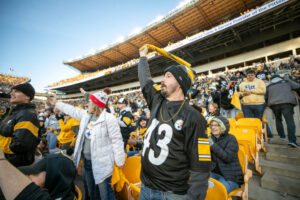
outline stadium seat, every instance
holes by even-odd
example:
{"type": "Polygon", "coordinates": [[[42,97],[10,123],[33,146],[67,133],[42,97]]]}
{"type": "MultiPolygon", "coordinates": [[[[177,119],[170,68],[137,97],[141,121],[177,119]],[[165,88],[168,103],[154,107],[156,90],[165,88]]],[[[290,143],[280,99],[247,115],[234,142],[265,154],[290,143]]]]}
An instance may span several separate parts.
{"type": "Polygon", "coordinates": [[[125,183],[123,189],[118,194],[119,197],[120,195],[120,199],[138,199],[140,191],[141,179],[140,181],[141,161],[141,157],[139,156],[132,156],[127,159],[124,166],[122,170],[124,175],[124,179],[125,183]]]}
{"type": "Polygon", "coordinates": [[[263,124],[263,128],[264,132],[263,130],[265,141],[266,142],[268,142],[267,125],[268,120],[266,120],[266,117],[264,113],[263,115],[263,119],[262,120],[263,124]]]}
{"type": "Polygon", "coordinates": [[[248,200],[248,181],[252,176],[252,171],[248,169],[248,157],[243,146],[239,145],[239,149],[238,154],[239,161],[244,175],[244,183],[241,187],[234,190],[228,195],[228,199],[230,199],[231,200],[233,196],[237,196],[242,198],[244,200],[248,200]]]}
{"type": "Polygon", "coordinates": [[[220,182],[214,179],[210,178],[209,177],[208,186],[206,197],[205,200],[227,200],[228,198],[227,190],[226,189],[224,185],[220,182]]]}
{"type": "Polygon", "coordinates": [[[76,197],[77,200],[82,200],[82,193],[80,189],[76,184],[75,186],[75,190],[77,199],[76,197]]]}
{"type": "Polygon", "coordinates": [[[245,152],[248,158],[248,161],[254,163],[256,171],[261,174],[261,167],[259,164],[259,158],[258,153],[260,148],[260,144],[257,143],[257,136],[256,132],[252,129],[246,129],[236,128],[232,128],[234,129],[230,129],[229,133],[235,136],[239,145],[244,147],[245,152]]]}
{"type": "Polygon", "coordinates": [[[230,128],[235,128],[236,126],[236,119],[232,118],[227,118],[229,122],[230,126],[230,128]]]}
{"type": "Polygon", "coordinates": [[[240,118],[237,122],[237,128],[248,129],[254,129],[256,131],[260,145],[259,147],[265,152],[266,152],[266,150],[264,146],[264,139],[263,134],[264,130],[262,128],[262,123],[260,119],[256,118],[240,118]]]}

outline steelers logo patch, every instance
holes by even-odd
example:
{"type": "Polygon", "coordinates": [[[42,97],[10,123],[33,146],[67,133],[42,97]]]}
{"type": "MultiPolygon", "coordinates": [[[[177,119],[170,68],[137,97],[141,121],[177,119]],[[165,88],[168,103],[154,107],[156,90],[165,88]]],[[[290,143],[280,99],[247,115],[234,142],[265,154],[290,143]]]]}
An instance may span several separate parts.
{"type": "Polygon", "coordinates": [[[174,125],[175,129],[179,131],[182,130],[183,124],[183,120],[177,120],[174,125]]]}

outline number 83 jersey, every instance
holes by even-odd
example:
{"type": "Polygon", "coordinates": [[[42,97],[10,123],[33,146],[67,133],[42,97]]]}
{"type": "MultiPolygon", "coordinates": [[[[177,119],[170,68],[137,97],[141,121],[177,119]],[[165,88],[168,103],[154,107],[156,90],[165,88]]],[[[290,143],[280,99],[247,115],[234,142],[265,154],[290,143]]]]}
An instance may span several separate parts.
{"type": "Polygon", "coordinates": [[[148,128],[144,140],[144,146],[142,152],[142,161],[141,180],[146,186],[159,191],[170,191],[176,194],[186,194],[188,187],[188,180],[190,175],[190,171],[209,172],[211,159],[209,143],[205,131],[206,122],[200,113],[183,101],[169,101],[164,98],[159,91],[155,89],[152,81],[143,88],[143,93],[151,111],[151,115],[148,128]]]}

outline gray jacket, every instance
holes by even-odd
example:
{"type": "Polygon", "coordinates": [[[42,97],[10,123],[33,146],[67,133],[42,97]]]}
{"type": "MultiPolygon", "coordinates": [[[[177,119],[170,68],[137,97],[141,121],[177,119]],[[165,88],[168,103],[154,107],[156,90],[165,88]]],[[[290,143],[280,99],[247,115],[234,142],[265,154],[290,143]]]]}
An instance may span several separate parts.
{"type": "Polygon", "coordinates": [[[280,104],[288,104],[297,105],[297,101],[296,100],[295,95],[292,90],[294,90],[300,88],[300,84],[290,80],[284,80],[280,78],[273,78],[271,82],[267,87],[267,91],[265,96],[268,107],[280,104]]]}

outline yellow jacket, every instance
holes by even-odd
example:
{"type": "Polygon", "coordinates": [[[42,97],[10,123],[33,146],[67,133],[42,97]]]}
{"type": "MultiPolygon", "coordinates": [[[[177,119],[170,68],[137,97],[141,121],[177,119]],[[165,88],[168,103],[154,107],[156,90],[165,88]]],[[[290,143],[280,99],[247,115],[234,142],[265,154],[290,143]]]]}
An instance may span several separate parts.
{"type": "Polygon", "coordinates": [[[241,83],[239,87],[240,91],[242,95],[246,88],[250,90],[251,94],[246,96],[243,96],[241,103],[244,105],[258,105],[263,104],[265,103],[265,99],[264,96],[266,92],[266,86],[264,82],[262,80],[255,78],[254,80],[250,82],[251,81],[246,80],[241,83]]]}
{"type": "MultiPolygon", "coordinates": [[[[138,142],[142,142],[146,133],[147,129],[148,128],[140,128],[140,127],[136,129],[136,131],[130,133],[130,136],[134,136],[137,140],[138,142]]],[[[138,149],[133,146],[134,145],[127,144],[126,147],[127,152],[130,151],[131,148],[133,152],[134,151],[138,149]]]]}
{"type": "Polygon", "coordinates": [[[61,131],[57,138],[57,139],[59,142],[59,143],[63,144],[67,143],[72,142],[73,138],[74,140],[74,135],[73,126],[76,126],[77,124],[77,120],[73,119],[75,118],[71,118],[67,120],[65,124],[61,118],[59,121],[58,119],[61,130],[61,131]]]}

